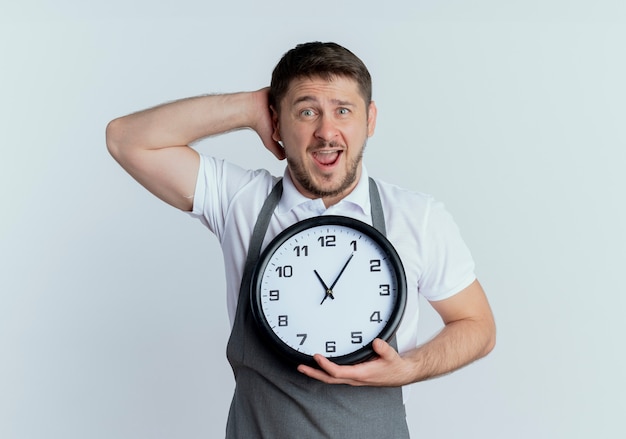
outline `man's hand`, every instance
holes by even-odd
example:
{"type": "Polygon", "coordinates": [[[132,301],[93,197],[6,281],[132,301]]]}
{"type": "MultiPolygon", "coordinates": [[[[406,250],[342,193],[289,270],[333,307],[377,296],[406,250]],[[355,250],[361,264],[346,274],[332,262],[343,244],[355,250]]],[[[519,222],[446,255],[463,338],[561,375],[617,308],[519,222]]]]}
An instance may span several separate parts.
{"type": "Polygon", "coordinates": [[[384,386],[389,387],[402,386],[410,381],[411,365],[404,359],[387,343],[379,338],[373,341],[373,348],[378,357],[366,362],[350,366],[341,366],[318,354],[313,357],[321,369],[318,369],[304,365],[297,367],[300,372],[310,377],[329,384],[346,384],[354,386],[384,386]]]}
{"type": "Polygon", "coordinates": [[[278,142],[273,139],[274,126],[273,125],[271,112],[268,99],[269,93],[269,88],[264,88],[253,93],[255,103],[253,117],[255,117],[254,121],[251,126],[259,136],[266,148],[275,156],[282,161],[285,157],[284,149],[278,142]]]}

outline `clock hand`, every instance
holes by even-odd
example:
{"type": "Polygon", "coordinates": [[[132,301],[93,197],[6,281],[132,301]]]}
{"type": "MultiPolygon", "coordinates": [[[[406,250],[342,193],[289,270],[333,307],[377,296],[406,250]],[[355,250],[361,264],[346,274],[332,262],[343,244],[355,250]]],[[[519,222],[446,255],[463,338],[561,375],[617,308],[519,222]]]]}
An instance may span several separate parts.
{"type": "Polygon", "coordinates": [[[319,304],[323,304],[327,297],[329,297],[334,300],[334,297],[332,293],[332,289],[329,289],[319,274],[315,269],[314,272],[321,283],[325,290],[325,295],[321,303],[319,304]]]}
{"type": "Polygon", "coordinates": [[[329,289],[317,271],[318,270],[314,270],[314,272],[320,282],[324,288],[325,290],[329,290],[329,289]]]}
{"type": "Polygon", "coordinates": [[[333,291],[333,289],[337,283],[343,273],[354,255],[354,253],[350,255],[350,256],[342,268],[340,272],[330,288],[329,289],[315,269],[314,271],[315,273],[318,278],[326,290],[326,294],[320,304],[323,304],[327,297],[329,297],[334,300],[333,291]]]}
{"type": "Polygon", "coordinates": [[[354,253],[352,253],[346,262],[335,280],[331,286],[330,289],[331,293],[337,283],[339,279],[345,270],[349,262],[350,262],[354,255],[354,253]]]}

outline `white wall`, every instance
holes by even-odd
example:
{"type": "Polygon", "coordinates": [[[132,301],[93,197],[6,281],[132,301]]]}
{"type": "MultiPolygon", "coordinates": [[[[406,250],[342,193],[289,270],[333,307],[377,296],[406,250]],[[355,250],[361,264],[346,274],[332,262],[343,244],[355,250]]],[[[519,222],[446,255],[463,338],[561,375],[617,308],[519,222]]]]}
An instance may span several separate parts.
{"type": "MultiPolygon", "coordinates": [[[[0,19],[0,437],[8,439],[221,438],[233,384],[225,353],[228,326],[225,309],[223,270],[218,243],[202,226],[149,195],[116,165],[104,148],[104,128],[111,118],[169,100],[197,94],[255,89],[268,84],[270,71],[282,54],[297,43],[310,40],[337,41],[352,49],[370,66],[379,113],[377,133],[368,145],[366,161],[370,173],[446,201],[476,258],[479,276],[490,298],[499,327],[498,346],[490,357],[449,376],[416,385],[407,412],[415,438],[624,438],[624,347],[626,292],[622,282],[625,256],[626,116],[626,7],[618,0],[471,1],[353,2],[229,2],[229,6],[194,0],[152,2],[111,0],[95,6],[77,0],[16,2],[1,0],[0,19]]],[[[283,170],[249,132],[241,132],[203,142],[199,148],[248,166],[283,170]]],[[[432,311],[424,310],[421,338],[428,339],[440,326],[432,311]]]]}

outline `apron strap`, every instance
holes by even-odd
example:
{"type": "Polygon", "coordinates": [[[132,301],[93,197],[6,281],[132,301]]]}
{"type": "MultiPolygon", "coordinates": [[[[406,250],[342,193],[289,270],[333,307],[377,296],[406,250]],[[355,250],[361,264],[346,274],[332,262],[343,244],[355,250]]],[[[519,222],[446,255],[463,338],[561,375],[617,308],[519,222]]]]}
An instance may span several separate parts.
{"type": "MultiPolygon", "coordinates": [[[[251,279],[255,264],[260,255],[261,247],[270,221],[274,210],[281,198],[283,190],[282,179],[279,179],[265,201],[259,214],[251,237],[242,279],[242,290],[243,284],[247,279],[251,279]]],[[[241,301],[241,293],[239,298],[241,301]]]]}
{"type": "Polygon", "coordinates": [[[369,181],[369,190],[370,196],[371,212],[373,227],[377,229],[381,233],[386,237],[386,227],[384,215],[381,201],[379,193],[378,188],[374,180],[370,176],[369,181]]]}

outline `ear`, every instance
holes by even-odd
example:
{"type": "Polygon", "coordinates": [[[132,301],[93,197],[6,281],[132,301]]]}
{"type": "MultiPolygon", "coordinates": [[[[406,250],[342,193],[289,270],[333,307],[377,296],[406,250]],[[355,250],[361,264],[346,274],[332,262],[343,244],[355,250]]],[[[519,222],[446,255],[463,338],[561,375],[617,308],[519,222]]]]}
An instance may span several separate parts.
{"type": "Polygon", "coordinates": [[[270,105],[270,108],[272,123],[273,130],[272,135],[272,139],[277,142],[279,142],[282,140],[280,135],[279,124],[279,118],[278,113],[274,107],[270,105]]]}
{"type": "Polygon", "coordinates": [[[377,109],[374,101],[371,101],[368,108],[367,127],[367,133],[368,137],[369,137],[373,136],[375,129],[376,125],[377,109]]]}

